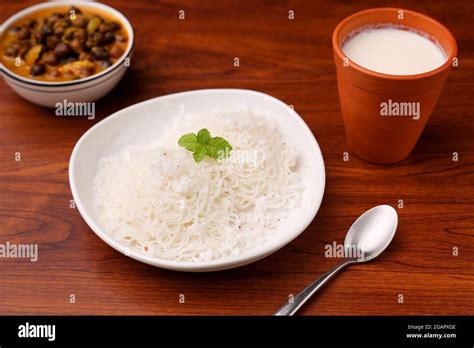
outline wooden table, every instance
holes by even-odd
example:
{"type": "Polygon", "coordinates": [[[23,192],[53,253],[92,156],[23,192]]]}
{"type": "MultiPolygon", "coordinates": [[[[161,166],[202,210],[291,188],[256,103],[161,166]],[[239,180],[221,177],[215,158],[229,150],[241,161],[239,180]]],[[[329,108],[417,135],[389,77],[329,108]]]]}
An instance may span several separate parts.
{"type": "MultiPolygon", "coordinates": [[[[97,119],[56,117],[52,110],[36,106],[20,98],[2,81],[0,85],[0,243],[39,243],[39,259],[36,263],[26,260],[0,259],[0,314],[224,314],[269,315],[287,299],[338,261],[324,256],[325,244],[342,241],[347,230],[357,216],[376,204],[389,204],[397,208],[401,222],[393,243],[378,261],[349,268],[328,285],[300,312],[306,315],[387,315],[474,314],[474,131],[473,110],[474,48],[472,32],[474,6],[470,0],[454,4],[450,1],[395,1],[390,4],[421,11],[438,19],[451,29],[459,44],[460,66],[451,73],[433,115],[412,156],[400,164],[388,166],[370,165],[351,155],[349,161],[343,161],[343,153],[348,151],[339,105],[331,47],[331,32],[338,22],[351,13],[379,5],[377,1],[339,2],[319,1],[188,1],[184,2],[135,0],[131,1],[105,1],[123,12],[133,23],[137,36],[135,54],[130,70],[117,88],[96,105],[97,119]],[[187,90],[220,87],[248,88],[268,93],[294,106],[314,132],[324,155],[327,177],[326,191],[320,211],[311,225],[301,236],[278,252],[257,263],[234,270],[204,274],[180,273],[158,269],[127,258],[104,243],[92,232],[75,209],[70,208],[71,194],[68,181],[68,160],[75,142],[91,126],[121,108],[154,97],[187,90]],[[289,10],[294,10],[295,20],[288,20],[289,10]],[[185,11],[185,21],[178,18],[180,9],[185,11]],[[453,152],[459,153],[459,161],[452,161],[453,152]],[[234,67],[234,57],[239,57],[240,67],[234,67]],[[16,152],[21,153],[21,161],[15,161],[16,152]],[[180,303],[180,294],[185,294],[185,303],[180,303]],[[403,209],[397,206],[403,199],[403,209]]],[[[33,2],[1,0],[0,21],[33,2]]]]}

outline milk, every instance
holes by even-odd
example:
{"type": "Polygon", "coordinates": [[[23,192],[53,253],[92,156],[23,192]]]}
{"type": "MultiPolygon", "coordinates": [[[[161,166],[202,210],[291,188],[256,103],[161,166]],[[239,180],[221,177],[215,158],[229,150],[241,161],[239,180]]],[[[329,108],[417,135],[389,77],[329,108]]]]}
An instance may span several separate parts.
{"type": "Polygon", "coordinates": [[[343,43],[342,50],[346,57],[364,68],[377,72],[394,75],[410,75],[424,73],[435,69],[444,64],[447,60],[447,56],[441,47],[432,41],[425,35],[414,30],[387,25],[383,27],[370,27],[364,28],[352,35],[343,43]]]}

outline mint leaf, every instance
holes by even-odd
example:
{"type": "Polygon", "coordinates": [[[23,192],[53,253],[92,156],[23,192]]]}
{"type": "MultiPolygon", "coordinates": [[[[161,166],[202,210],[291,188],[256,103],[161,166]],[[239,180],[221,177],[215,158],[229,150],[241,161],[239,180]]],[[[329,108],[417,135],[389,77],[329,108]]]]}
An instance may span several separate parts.
{"type": "Polygon", "coordinates": [[[178,144],[193,153],[194,160],[198,163],[202,161],[207,156],[214,159],[223,159],[227,157],[232,149],[232,147],[227,140],[221,137],[211,137],[210,132],[206,129],[201,129],[197,134],[191,133],[183,135],[178,141],[178,144]]]}
{"type": "Polygon", "coordinates": [[[194,152],[196,149],[198,145],[197,137],[196,134],[192,133],[188,133],[180,137],[178,144],[182,147],[183,147],[192,152],[194,152]]]}
{"type": "Polygon", "coordinates": [[[206,129],[202,129],[198,132],[197,137],[197,142],[202,145],[206,145],[209,141],[211,138],[210,132],[206,129]]]}
{"type": "Polygon", "coordinates": [[[232,147],[224,138],[220,137],[215,137],[211,138],[207,147],[207,151],[210,157],[221,160],[226,158],[229,154],[232,149],[232,147]]]}
{"type": "Polygon", "coordinates": [[[208,156],[214,159],[217,159],[218,157],[218,149],[208,145],[206,145],[205,148],[208,156]]]}
{"type": "Polygon", "coordinates": [[[230,152],[231,149],[232,151],[232,147],[228,142],[228,141],[221,137],[212,137],[209,142],[209,146],[216,148],[223,151],[230,152]]]}
{"type": "Polygon", "coordinates": [[[199,145],[198,146],[194,152],[193,155],[194,160],[198,163],[202,161],[205,157],[207,154],[207,152],[205,146],[199,145]]]}

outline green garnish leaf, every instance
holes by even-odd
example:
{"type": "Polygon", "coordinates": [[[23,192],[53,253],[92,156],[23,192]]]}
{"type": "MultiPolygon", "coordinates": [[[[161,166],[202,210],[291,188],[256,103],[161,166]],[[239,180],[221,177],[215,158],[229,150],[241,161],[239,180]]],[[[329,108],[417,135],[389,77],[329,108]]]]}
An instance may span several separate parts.
{"type": "Polygon", "coordinates": [[[197,140],[199,144],[205,145],[208,143],[211,138],[210,132],[206,129],[201,129],[197,134],[197,140]]]}
{"type": "Polygon", "coordinates": [[[201,129],[197,134],[191,133],[186,134],[180,137],[178,144],[193,153],[194,160],[198,163],[202,161],[207,156],[214,159],[223,159],[229,156],[232,147],[227,140],[221,137],[211,137],[210,132],[206,129],[201,129]]]}
{"type": "Polygon", "coordinates": [[[192,152],[194,152],[195,151],[198,144],[196,134],[192,133],[191,133],[183,135],[179,140],[178,143],[181,147],[183,147],[192,152]]]}
{"type": "Polygon", "coordinates": [[[207,154],[206,147],[199,144],[193,154],[193,157],[194,159],[197,163],[201,161],[205,158],[207,154]]]}

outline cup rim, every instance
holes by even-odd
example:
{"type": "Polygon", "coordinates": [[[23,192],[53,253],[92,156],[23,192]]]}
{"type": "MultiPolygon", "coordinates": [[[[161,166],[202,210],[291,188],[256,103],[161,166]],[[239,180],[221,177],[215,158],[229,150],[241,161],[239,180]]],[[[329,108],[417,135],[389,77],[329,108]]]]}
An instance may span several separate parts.
{"type": "MultiPolygon", "coordinates": [[[[385,7],[380,7],[363,10],[354,13],[340,21],[333,31],[332,39],[333,51],[343,60],[345,57],[351,61],[349,66],[362,73],[375,77],[388,80],[405,81],[417,80],[417,79],[430,77],[448,69],[451,65],[453,60],[457,55],[457,44],[453,35],[447,27],[433,18],[419,12],[403,8],[385,7]],[[366,68],[349,59],[342,51],[338,37],[343,27],[353,19],[367,14],[377,12],[398,11],[403,10],[404,12],[419,16],[436,26],[441,28],[452,39],[453,45],[451,53],[448,55],[446,61],[439,67],[430,71],[416,74],[406,75],[396,75],[377,72],[366,68]]],[[[443,49],[447,51],[445,46],[443,49]]]]}
{"type": "Polygon", "coordinates": [[[126,58],[129,58],[134,47],[134,30],[130,21],[123,13],[108,5],[98,2],[77,1],[73,2],[61,1],[56,2],[44,2],[27,7],[11,15],[2,25],[7,30],[14,22],[40,9],[46,8],[66,6],[83,6],[102,10],[112,15],[122,22],[125,26],[129,37],[129,41],[125,51],[119,60],[105,70],[91,76],[71,81],[60,81],[56,82],[52,81],[40,81],[24,77],[6,68],[0,60],[0,64],[2,73],[15,80],[25,84],[42,87],[68,87],[87,83],[99,79],[112,72],[122,65],[126,58]]]}

